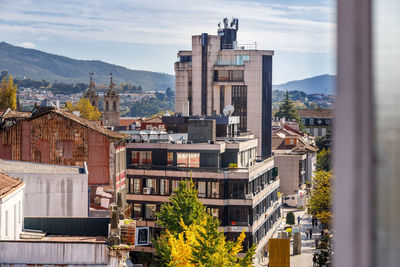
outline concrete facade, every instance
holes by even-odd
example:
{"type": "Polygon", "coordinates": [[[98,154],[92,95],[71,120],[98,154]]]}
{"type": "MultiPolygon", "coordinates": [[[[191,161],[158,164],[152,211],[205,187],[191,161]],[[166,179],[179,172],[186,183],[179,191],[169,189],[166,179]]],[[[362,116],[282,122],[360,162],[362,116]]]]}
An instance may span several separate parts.
{"type": "Polygon", "coordinates": [[[299,171],[300,173],[299,165],[299,161],[306,159],[306,155],[275,155],[275,166],[278,167],[279,172],[279,176],[284,178],[280,180],[280,192],[286,195],[292,195],[295,191],[299,189],[301,182],[299,178],[299,171]]]}
{"type": "MultiPolygon", "coordinates": [[[[118,267],[122,267],[124,262],[123,256],[128,256],[121,252],[111,252],[107,247],[104,241],[82,241],[70,241],[77,238],[67,238],[64,240],[54,240],[50,239],[45,241],[32,240],[18,241],[14,242],[10,241],[0,241],[0,265],[5,267],[24,266],[67,266],[118,267]]],[[[89,240],[94,238],[85,238],[89,240]]]]}
{"type": "MultiPolygon", "coordinates": [[[[24,190],[25,186],[22,182],[17,188],[11,190],[5,195],[0,195],[0,240],[16,240],[20,238],[20,234],[22,230],[23,226],[23,216],[24,194],[24,190]]],[[[1,175],[5,174],[0,174],[1,175]]]]}
{"type": "Polygon", "coordinates": [[[26,186],[24,192],[24,217],[88,217],[89,204],[88,201],[88,174],[85,168],[61,166],[44,164],[23,162],[9,161],[0,160],[0,170],[13,177],[16,177],[25,182],[26,186]]]}
{"type": "Polygon", "coordinates": [[[176,93],[175,112],[187,115],[195,115],[206,116],[222,114],[224,106],[233,105],[236,110],[232,115],[241,117],[241,131],[252,131],[259,142],[256,155],[266,157],[270,156],[270,149],[268,145],[270,141],[269,130],[264,128],[270,125],[271,117],[272,69],[272,57],[275,52],[268,50],[257,50],[255,46],[247,47],[236,45],[236,40],[228,50],[221,46],[221,36],[204,34],[192,36],[192,51],[181,51],[177,54],[180,59],[175,65],[176,82],[175,87],[176,93]],[[228,79],[218,77],[218,73],[234,73],[242,77],[232,77],[228,79]],[[244,95],[239,96],[235,95],[234,86],[244,95]]]}

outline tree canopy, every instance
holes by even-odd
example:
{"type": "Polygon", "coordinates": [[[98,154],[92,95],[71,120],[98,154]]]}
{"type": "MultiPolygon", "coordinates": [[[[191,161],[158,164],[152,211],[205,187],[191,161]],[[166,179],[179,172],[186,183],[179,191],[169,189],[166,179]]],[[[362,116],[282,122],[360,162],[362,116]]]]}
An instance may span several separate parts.
{"type": "Polygon", "coordinates": [[[10,109],[15,110],[17,107],[17,87],[14,83],[12,75],[5,74],[1,80],[0,91],[0,108],[3,109],[12,108],[10,109]]]}
{"type": "Polygon", "coordinates": [[[242,259],[237,254],[243,250],[242,244],[245,238],[244,232],[241,233],[237,241],[227,241],[223,232],[219,231],[219,221],[207,213],[205,208],[201,202],[197,199],[197,192],[192,181],[186,181],[180,183],[178,188],[170,198],[170,203],[163,204],[160,211],[157,215],[158,223],[166,228],[165,232],[159,237],[155,243],[157,261],[163,266],[252,266],[253,258],[255,251],[254,245],[248,250],[242,259]]]}
{"type": "Polygon", "coordinates": [[[332,219],[331,206],[333,195],[332,184],[333,180],[333,176],[332,172],[320,170],[315,173],[316,174],[312,181],[311,196],[308,202],[308,213],[316,217],[328,228],[331,224],[332,219]]]}
{"type": "Polygon", "coordinates": [[[321,170],[328,171],[331,169],[331,152],[330,148],[326,149],[324,148],[318,152],[317,155],[317,161],[316,166],[317,170],[321,170]]]}
{"type": "Polygon", "coordinates": [[[287,90],[286,92],[285,99],[280,103],[278,111],[275,113],[275,117],[281,118],[285,118],[287,120],[292,120],[299,121],[294,104],[289,98],[289,94],[287,90]]]}
{"type": "Polygon", "coordinates": [[[85,98],[81,98],[75,105],[71,102],[67,102],[66,104],[66,108],[70,111],[79,111],[81,116],[82,117],[88,120],[99,120],[101,114],[98,109],[94,106],[90,104],[89,99],[85,98]]]}

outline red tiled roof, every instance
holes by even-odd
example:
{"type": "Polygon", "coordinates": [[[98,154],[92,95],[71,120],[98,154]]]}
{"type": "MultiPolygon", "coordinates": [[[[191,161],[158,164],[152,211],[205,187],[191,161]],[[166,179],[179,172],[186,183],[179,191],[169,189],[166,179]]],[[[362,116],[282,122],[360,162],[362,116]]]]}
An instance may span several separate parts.
{"type": "Polygon", "coordinates": [[[119,126],[128,126],[136,122],[142,122],[142,119],[134,118],[122,118],[124,117],[120,118],[119,126]]]}
{"type": "Polygon", "coordinates": [[[333,116],[333,110],[329,109],[298,109],[296,112],[300,118],[332,118],[333,116]]]}
{"type": "Polygon", "coordinates": [[[11,177],[1,172],[0,173],[0,198],[2,198],[14,191],[25,184],[20,180],[16,178],[11,177]]]}
{"type": "Polygon", "coordinates": [[[157,117],[145,119],[143,120],[145,124],[146,123],[162,123],[162,118],[157,116],[157,117]]]}

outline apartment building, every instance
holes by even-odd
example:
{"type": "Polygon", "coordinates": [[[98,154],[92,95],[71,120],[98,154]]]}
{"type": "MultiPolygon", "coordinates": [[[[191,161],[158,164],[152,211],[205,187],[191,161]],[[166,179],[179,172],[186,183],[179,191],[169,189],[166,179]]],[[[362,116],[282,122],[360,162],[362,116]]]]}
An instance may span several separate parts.
{"type": "Polygon", "coordinates": [[[224,108],[231,104],[234,108],[233,116],[240,116],[239,131],[244,132],[252,132],[258,140],[257,155],[266,158],[271,156],[271,116],[272,110],[271,106],[272,98],[272,59],[274,52],[269,50],[258,50],[255,43],[242,45],[237,43],[237,32],[240,24],[236,18],[230,24],[225,17],[223,25],[219,24],[218,35],[210,35],[206,33],[192,36],[192,51],[178,51],[178,60],[175,64],[175,112],[185,115],[191,115],[210,116],[223,114],[224,108]]]}
{"type": "Polygon", "coordinates": [[[306,132],[316,137],[319,136],[325,136],[330,134],[328,131],[331,126],[333,117],[333,110],[327,109],[300,109],[296,111],[296,112],[299,117],[306,128],[306,132]]]}
{"type": "MultiPolygon", "coordinates": [[[[266,249],[267,242],[279,223],[281,201],[278,197],[279,181],[272,157],[263,160],[256,157],[256,152],[258,141],[253,134],[233,134],[217,137],[216,132],[216,119],[188,119],[188,129],[187,138],[182,138],[178,141],[153,140],[149,142],[127,143],[127,201],[133,207],[132,218],[142,221],[141,224],[152,228],[151,232],[155,234],[161,230],[154,222],[156,213],[162,204],[168,201],[170,195],[177,188],[180,181],[186,179],[192,179],[197,187],[199,200],[207,206],[207,211],[221,221],[221,228],[229,239],[237,238],[244,229],[247,237],[243,243],[246,249],[253,244],[257,244],[257,260],[261,259],[266,249]]],[[[150,247],[137,247],[138,251],[153,252],[150,247]]],[[[239,123],[238,119],[227,120],[239,123]]],[[[230,124],[228,129],[233,128],[230,124]]]]}
{"type": "Polygon", "coordinates": [[[275,166],[279,168],[280,186],[279,191],[285,195],[293,195],[299,191],[308,181],[310,184],[316,170],[316,154],[318,150],[314,143],[314,137],[305,134],[289,126],[285,122],[273,127],[272,140],[272,150],[274,154],[275,166]]]}

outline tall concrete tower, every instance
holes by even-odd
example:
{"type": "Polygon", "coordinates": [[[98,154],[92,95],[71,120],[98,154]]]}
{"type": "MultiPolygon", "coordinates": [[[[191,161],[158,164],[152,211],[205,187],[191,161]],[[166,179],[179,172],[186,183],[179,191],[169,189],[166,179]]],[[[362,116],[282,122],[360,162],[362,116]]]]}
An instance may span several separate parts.
{"type": "Polygon", "coordinates": [[[120,115],[119,108],[119,96],[116,92],[114,88],[115,83],[114,85],[112,78],[112,73],[110,73],[110,83],[108,91],[104,94],[104,101],[102,117],[103,124],[107,126],[118,126],[119,124],[120,115]]]}
{"type": "Polygon", "coordinates": [[[271,156],[272,86],[272,58],[275,51],[267,50],[258,50],[256,44],[237,44],[237,36],[239,20],[234,18],[230,24],[226,17],[218,26],[217,35],[210,35],[206,33],[192,36],[192,50],[178,51],[178,60],[175,64],[175,112],[185,115],[195,115],[206,116],[223,114],[224,107],[228,105],[234,106],[234,116],[239,116],[240,120],[239,128],[240,132],[252,132],[258,140],[257,155],[266,158],[271,156]]]}

